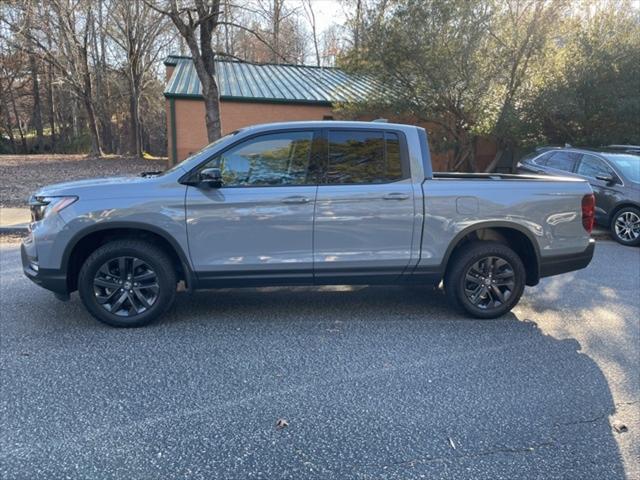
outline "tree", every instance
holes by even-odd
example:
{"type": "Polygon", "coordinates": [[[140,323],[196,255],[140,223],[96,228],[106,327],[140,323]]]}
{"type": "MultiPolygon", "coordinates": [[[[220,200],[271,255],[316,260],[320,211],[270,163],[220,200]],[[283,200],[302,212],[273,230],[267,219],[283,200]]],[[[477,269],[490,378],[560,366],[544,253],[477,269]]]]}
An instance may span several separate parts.
{"type": "Polygon", "coordinates": [[[394,3],[381,0],[365,8],[358,2],[358,28],[352,27],[359,34],[351,51],[340,60],[347,69],[367,74],[385,88],[380,90],[381,95],[365,103],[365,109],[387,110],[433,125],[435,146],[443,150],[453,149],[454,155],[448,169],[477,169],[475,157],[475,142],[479,135],[493,136],[500,145],[510,145],[514,109],[531,68],[532,61],[542,50],[564,4],[564,0],[551,0],[544,2],[528,0],[402,0],[394,3]]]}
{"type": "Polygon", "coordinates": [[[93,3],[89,0],[47,0],[42,6],[54,15],[32,15],[32,3],[28,0],[16,2],[16,16],[11,20],[5,20],[13,30],[17,40],[16,46],[31,54],[37,55],[42,60],[56,67],[74,93],[82,102],[86,113],[91,141],[90,156],[102,156],[102,146],[98,128],[89,60],[89,50],[91,46],[91,31],[94,20],[93,3]],[[29,22],[24,21],[26,17],[30,18],[29,22]],[[29,25],[28,30],[24,25],[29,25]]]}
{"type": "Polygon", "coordinates": [[[319,36],[317,31],[317,27],[316,16],[313,7],[312,0],[302,0],[303,8],[307,19],[311,29],[312,42],[313,44],[315,57],[317,66],[321,66],[321,59],[319,41],[319,36]]]}
{"type": "Polygon", "coordinates": [[[526,100],[523,108],[526,112],[523,121],[523,128],[526,134],[523,139],[527,146],[542,143],[596,146],[611,144],[640,144],[640,12],[628,1],[621,0],[612,3],[592,2],[583,11],[573,11],[563,22],[558,32],[554,48],[548,53],[544,68],[540,68],[536,81],[536,88],[526,100]]]}
{"type": "Polygon", "coordinates": [[[178,5],[177,0],[170,0],[164,8],[152,3],[146,2],[153,9],[170,18],[189,48],[196,71],[202,86],[202,92],[205,104],[205,118],[208,140],[213,141],[221,137],[221,130],[219,104],[219,90],[215,74],[215,53],[213,47],[213,35],[220,24],[221,0],[194,0],[192,4],[178,5]]]}
{"type": "MultiPolygon", "coordinates": [[[[195,69],[202,86],[202,93],[205,104],[205,122],[209,141],[213,141],[219,138],[221,134],[219,103],[219,90],[216,78],[215,63],[216,57],[234,57],[227,53],[214,50],[214,36],[220,27],[238,29],[251,35],[270,49],[274,56],[279,60],[285,58],[263,36],[259,28],[252,28],[220,17],[225,4],[220,0],[196,0],[180,2],[176,0],[167,0],[160,4],[149,0],[145,0],[146,4],[154,10],[170,18],[187,45],[191,54],[195,69]]],[[[278,24],[279,26],[284,14],[280,11],[278,24]]]]}
{"type": "Polygon", "coordinates": [[[122,69],[128,85],[129,119],[130,123],[129,132],[129,152],[137,156],[142,156],[143,150],[142,128],[140,116],[140,102],[146,83],[154,78],[147,78],[158,58],[173,37],[167,34],[168,24],[164,17],[157,18],[149,5],[139,2],[131,2],[127,0],[114,0],[111,6],[109,22],[110,26],[108,31],[111,38],[124,54],[124,64],[122,69]]]}

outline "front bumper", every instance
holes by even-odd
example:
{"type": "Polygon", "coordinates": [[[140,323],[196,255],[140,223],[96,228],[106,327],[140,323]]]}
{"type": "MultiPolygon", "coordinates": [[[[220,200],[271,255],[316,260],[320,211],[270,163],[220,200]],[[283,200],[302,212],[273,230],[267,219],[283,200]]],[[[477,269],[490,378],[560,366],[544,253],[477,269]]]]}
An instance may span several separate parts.
{"type": "Polygon", "coordinates": [[[577,254],[554,256],[540,259],[540,278],[552,276],[577,270],[587,267],[593,258],[595,247],[595,239],[590,239],[587,247],[584,251],[577,254]]]}
{"type": "Polygon", "coordinates": [[[24,242],[21,246],[21,256],[24,274],[36,284],[61,296],[65,296],[70,293],[68,288],[66,272],[60,270],[50,269],[44,269],[37,266],[37,258],[30,255],[24,242]]]}

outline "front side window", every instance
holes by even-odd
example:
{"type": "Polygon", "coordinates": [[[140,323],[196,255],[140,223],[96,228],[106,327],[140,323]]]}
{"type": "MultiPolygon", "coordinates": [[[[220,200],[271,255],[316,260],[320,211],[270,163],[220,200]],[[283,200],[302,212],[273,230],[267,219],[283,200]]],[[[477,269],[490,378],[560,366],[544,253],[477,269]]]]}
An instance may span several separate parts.
{"type": "Polygon", "coordinates": [[[574,170],[575,165],[580,155],[573,152],[560,151],[558,152],[554,152],[547,162],[545,166],[559,170],[570,172],[574,170]]]}
{"type": "Polygon", "coordinates": [[[406,172],[403,172],[398,134],[391,132],[355,130],[337,130],[328,132],[328,165],[326,175],[326,181],[330,184],[350,184],[387,183],[396,181],[407,177],[406,172]]]}
{"type": "Polygon", "coordinates": [[[584,176],[592,178],[596,178],[598,176],[608,176],[613,175],[609,168],[605,165],[603,161],[596,157],[592,155],[583,155],[580,163],[577,170],[577,173],[584,176]]]}
{"type": "Polygon", "coordinates": [[[216,167],[221,169],[223,183],[224,187],[249,186],[268,186],[305,185],[311,183],[308,178],[313,136],[313,131],[302,131],[298,132],[287,132],[261,135],[246,141],[226,151],[208,163],[205,168],[216,167]]]}
{"type": "Polygon", "coordinates": [[[632,154],[619,154],[605,154],[604,156],[618,168],[627,179],[635,183],[640,183],[640,156],[632,154]]]}

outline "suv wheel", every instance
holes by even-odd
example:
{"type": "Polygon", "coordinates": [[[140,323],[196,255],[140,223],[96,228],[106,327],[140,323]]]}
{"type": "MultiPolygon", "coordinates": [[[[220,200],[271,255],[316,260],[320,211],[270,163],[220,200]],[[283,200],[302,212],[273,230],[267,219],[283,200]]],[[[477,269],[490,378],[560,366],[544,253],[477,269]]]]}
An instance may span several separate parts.
{"type": "Polygon", "coordinates": [[[640,210],[633,207],[626,207],[617,212],[613,218],[611,224],[611,232],[615,240],[624,245],[633,246],[640,245],[640,210]]]}
{"type": "Polygon", "coordinates": [[[470,243],[454,256],[447,270],[444,281],[445,288],[448,300],[455,307],[463,310],[477,318],[487,319],[499,317],[512,309],[518,302],[524,290],[526,271],[520,258],[511,248],[496,242],[483,241],[470,243]]]}
{"type": "Polygon", "coordinates": [[[174,301],[176,289],[176,274],[171,261],[162,250],[147,242],[135,240],[119,240],[105,244],[93,252],[84,263],[78,276],[78,291],[85,306],[96,319],[112,326],[121,327],[138,327],[150,323],[167,310],[174,301]]]}

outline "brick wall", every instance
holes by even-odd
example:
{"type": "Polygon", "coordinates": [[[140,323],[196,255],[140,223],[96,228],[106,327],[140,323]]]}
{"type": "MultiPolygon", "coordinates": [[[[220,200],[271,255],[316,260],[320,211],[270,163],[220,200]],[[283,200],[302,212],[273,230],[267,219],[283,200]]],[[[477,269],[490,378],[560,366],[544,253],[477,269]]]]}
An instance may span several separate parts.
{"type": "MultiPolygon", "coordinates": [[[[251,103],[222,101],[220,105],[222,129],[223,135],[242,127],[263,123],[286,121],[323,120],[323,116],[332,114],[331,107],[318,105],[306,105],[251,103]]],[[[205,110],[203,101],[186,99],[175,99],[176,132],[178,161],[199,150],[208,143],[204,118],[205,110]]],[[[169,156],[172,151],[171,126],[169,125],[168,133],[169,145],[169,156]]],[[[166,101],[167,118],[170,123],[170,102],[166,101]]]]}

